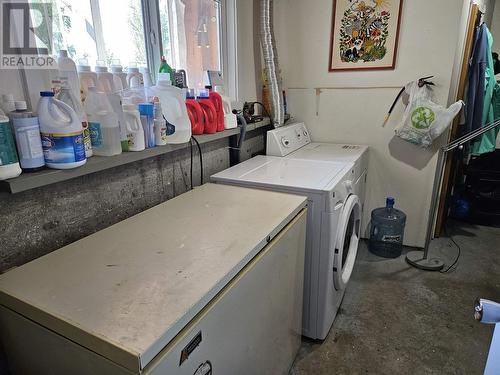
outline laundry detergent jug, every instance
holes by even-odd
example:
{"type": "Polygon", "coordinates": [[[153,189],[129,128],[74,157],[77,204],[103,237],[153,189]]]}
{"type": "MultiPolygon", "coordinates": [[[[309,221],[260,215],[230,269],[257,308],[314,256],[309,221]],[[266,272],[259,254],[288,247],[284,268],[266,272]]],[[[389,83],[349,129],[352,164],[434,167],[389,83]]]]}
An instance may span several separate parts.
{"type": "Polygon", "coordinates": [[[113,93],[116,91],[114,83],[114,77],[112,73],[108,72],[108,69],[103,60],[97,60],[96,63],[95,70],[97,77],[97,84],[98,90],[107,93],[113,93]]]}
{"type": "Polygon", "coordinates": [[[185,101],[185,90],[172,86],[169,73],[159,73],[157,84],[149,89],[151,95],[158,96],[161,104],[163,114],[168,123],[166,127],[176,127],[172,135],[170,131],[166,142],[172,144],[186,143],[190,141],[191,135],[191,124],[187,112],[185,101]]]}
{"type": "Polygon", "coordinates": [[[123,69],[122,65],[120,64],[120,60],[113,60],[110,69],[113,76],[113,80],[116,91],[120,91],[128,88],[127,79],[127,73],[124,72],[123,69]]]}
{"type": "Polygon", "coordinates": [[[204,113],[202,108],[198,102],[195,97],[194,90],[189,90],[186,97],[186,105],[189,118],[191,123],[192,133],[194,135],[202,135],[204,132],[204,113]]]}
{"type": "Polygon", "coordinates": [[[74,110],[65,103],[54,98],[54,93],[50,91],[40,92],[41,97],[39,101],[37,110],[39,119],[43,151],[46,165],[50,168],[59,169],[71,169],[82,165],[86,163],[85,149],[82,124],[80,119],[74,110]]]}
{"type": "Polygon", "coordinates": [[[217,126],[216,131],[219,132],[224,131],[225,128],[224,123],[224,112],[223,103],[221,95],[217,92],[212,90],[212,86],[207,86],[208,94],[209,94],[209,98],[212,102],[214,106],[216,111],[217,121],[217,126]]]}
{"type": "Polygon", "coordinates": [[[133,104],[123,104],[123,111],[126,130],[128,143],[128,147],[129,151],[141,151],[145,149],[145,138],[139,111],[137,110],[137,106],[133,104]]]}
{"type": "Polygon", "coordinates": [[[204,134],[212,134],[217,132],[218,121],[217,112],[215,106],[213,102],[209,97],[209,93],[207,89],[203,90],[200,90],[197,100],[201,107],[203,111],[204,115],[204,134]]]}

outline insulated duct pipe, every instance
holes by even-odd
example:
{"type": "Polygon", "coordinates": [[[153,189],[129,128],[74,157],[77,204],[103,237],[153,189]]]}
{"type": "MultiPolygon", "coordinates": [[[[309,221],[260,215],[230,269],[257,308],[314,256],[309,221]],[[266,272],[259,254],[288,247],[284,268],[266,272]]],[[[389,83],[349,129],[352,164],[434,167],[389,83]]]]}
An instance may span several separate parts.
{"type": "Polygon", "coordinates": [[[260,37],[264,60],[265,73],[268,80],[270,102],[271,104],[271,120],[275,127],[283,126],[285,117],[284,108],[284,101],[282,91],[281,83],[279,79],[279,72],[278,57],[277,53],[273,27],[273,0],[260,0],[260,37]]]}

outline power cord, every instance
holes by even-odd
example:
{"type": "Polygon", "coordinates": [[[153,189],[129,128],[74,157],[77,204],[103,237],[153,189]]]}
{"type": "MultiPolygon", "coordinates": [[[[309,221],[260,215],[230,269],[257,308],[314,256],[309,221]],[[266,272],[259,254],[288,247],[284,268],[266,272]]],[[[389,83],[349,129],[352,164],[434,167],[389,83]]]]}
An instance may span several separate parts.
{"type": "Polygon", "coordinates": [[[191,137],[190,142],[190,183],[191,191],[193,188],[193,145],[192,141],[193,137],[191,137]]]}
{"type": "Polygon", "coordinates": [[[455,259],[452,264],[445,269],[440,271],[442,273],[447,273],[451,270],[455,271],[456,269],[456,267],[455,267],[458,263],[459,259],[461,255],[461,248],[455,240],[452,235],[448,233],[446,226],[445,227],[445,234],[451,241],[454,244],[457,249],[457,255],[455,259]]]}
{"type": "Polygon", "coordinates": [[[201,170],[200,174],[200,178],[201,184],[202,186],[204,184],[203,171],[203,159],[202,152],[200,144],[196,138],[192,136],[192,140],[194,140],[197,146],[199,154],[200,170],[201,170]]]}
{"type": "Polygon", "coordinates": [[[263,109],[264,114],[270,119],[271,119],[271,116],[262,102],[256,101],[255,103],[260,105],[263,109]]]}

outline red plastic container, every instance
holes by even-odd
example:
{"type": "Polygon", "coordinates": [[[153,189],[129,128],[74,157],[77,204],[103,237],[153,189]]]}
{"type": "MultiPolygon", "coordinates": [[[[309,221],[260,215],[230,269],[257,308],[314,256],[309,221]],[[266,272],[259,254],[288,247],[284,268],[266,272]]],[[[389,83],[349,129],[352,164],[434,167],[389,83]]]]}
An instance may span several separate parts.
{"type": "Polygon", "coordinates": [[[223,131],[225,130],[224,121],[224,114],[223,103],[221,95],[218,93],[209,88],[209,98],[212,102],[213,103],[216,110],[217,116],[217,132],[223,131]]]}
{"type": "Polygon", "coordinates": [[[204,117],[205,115],[203,110],[199,103],[193,98],[188,98],[186,101],[186,105],[189,119],[190,119],[192,130],[192,135],[200,135],[204,133],[205,126],[204,121],[204,117]]]}
{"type": "Polygon", "coordinates": [[[217,132],[217,112],[213,102],[208,96],[208,93],[200,93],[200,96],[198,96],[197,100],[202,109],[204,113],[204,134],[212,134],[217,132]]]}

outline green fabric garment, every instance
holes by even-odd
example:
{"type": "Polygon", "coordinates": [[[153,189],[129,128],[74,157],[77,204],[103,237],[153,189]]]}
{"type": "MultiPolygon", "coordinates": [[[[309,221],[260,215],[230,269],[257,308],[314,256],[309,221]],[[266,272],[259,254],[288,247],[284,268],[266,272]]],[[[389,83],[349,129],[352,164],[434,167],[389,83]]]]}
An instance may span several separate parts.
{"type": "MultiPolygon", "coordinates": [[[[488,40],[487,57],[487,65],[485,71],[485,91],[483,112],[482,121],[482,127],[492,122],[500,117],[500,88],[496,81],[494,73],[494,64],[492,54],[493,37],[489,31],[487,31],[488,40]]],[[[480,155],[485,153],[492,152],[495,150],[497,136],[499,131],[499,126],[483,134],[478,140],[472,144],[472,155],[480,155]]]]}

